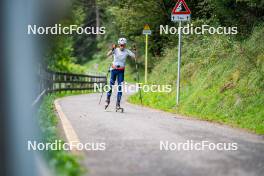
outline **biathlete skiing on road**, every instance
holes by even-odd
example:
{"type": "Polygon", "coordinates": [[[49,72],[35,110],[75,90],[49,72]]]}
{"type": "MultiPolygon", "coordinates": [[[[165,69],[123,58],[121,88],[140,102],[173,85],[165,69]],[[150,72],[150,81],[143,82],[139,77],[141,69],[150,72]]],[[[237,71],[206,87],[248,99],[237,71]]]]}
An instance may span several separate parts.
{"type": "Polygon", "coordinates": [[[123,108],[120,107],[120,105],[122,94],[122,85],[124,81],[124,77],[126,61],[127,57],[129,57],[129,56],[134,59],[135,59],[135,54],[131,51],[128,49],[126,49],[127,40],[124,38],[120,38],[118,41],[118,47],[117,47],[114,45],[112,45],[112,50],[111,50],[107,53],[107,57],[110,57],[108,56],[113,55],[113,61],[112,66],[110,70],[111,74],[110,81],[110,89],[107,93],[106,103],[105,106],[105,110],[109,105],[112,92],[113,84],[114,86],[116,79],[118,84],[118,89],[116,105],[116,110],[122,109],[123,112],[123,108]]]}

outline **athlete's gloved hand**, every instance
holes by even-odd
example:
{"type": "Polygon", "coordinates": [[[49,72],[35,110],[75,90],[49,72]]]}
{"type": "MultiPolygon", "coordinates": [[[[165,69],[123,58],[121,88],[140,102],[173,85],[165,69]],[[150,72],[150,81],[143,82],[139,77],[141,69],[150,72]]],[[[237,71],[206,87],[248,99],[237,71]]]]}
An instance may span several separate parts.
{"type": "Polygon", "coordinates": [[[133,51],[136,52],[137,48],[136,50],[136,45],[134,43],[133,47],[133,51]]]}
{"type": "Polygon", "coordinates": [[[116,48],[116,45],[114,44],[112,44],[112,50],[113,52],[116,48]]]}

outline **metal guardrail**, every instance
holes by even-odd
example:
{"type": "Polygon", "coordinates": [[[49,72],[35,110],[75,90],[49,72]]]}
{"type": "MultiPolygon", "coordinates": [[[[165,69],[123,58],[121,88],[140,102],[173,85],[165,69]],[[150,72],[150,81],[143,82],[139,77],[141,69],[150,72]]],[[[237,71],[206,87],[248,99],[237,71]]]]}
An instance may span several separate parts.
{"type": "Polygon", "coordinates": [[[81,74],[77,74],[58,72],[42,70],[40,68],[38,75],[38,89],[37,91],[38,93],[35,100],[34,100],[32,105],[34,106],[40,102],[43,96],[47,93],[57,92],[68,91],[76,91],[89,90],[93,90],[94,88],[95,83],[98,84],[102,84],[102,86],[106,85],[107,81],[107,77],[105,76],[99,76],[81,74]]]}

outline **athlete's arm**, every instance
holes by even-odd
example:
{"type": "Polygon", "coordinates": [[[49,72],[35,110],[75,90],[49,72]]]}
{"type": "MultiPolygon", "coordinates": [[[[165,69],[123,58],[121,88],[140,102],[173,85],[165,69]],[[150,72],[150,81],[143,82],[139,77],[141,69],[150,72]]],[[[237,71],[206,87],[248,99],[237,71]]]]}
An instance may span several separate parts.
{"type": "Polygon", "coordinates": [[[135,54],[131,51],[128,49],[127,48],[127,52],[129,56],[135,59],[135,54]]]}
{"type": "Polygon", "coordinates": [[[107,52],[107,57],[108,57],[113,54],[113,51],[111,50],[107,52]]]}
{"type": "Polygon", "coordinates": [[[114,54],[116,46],[114,43],[112,46],[112,49],[108,51],[107,56],[108,57],[113,54],[114,54]]]}

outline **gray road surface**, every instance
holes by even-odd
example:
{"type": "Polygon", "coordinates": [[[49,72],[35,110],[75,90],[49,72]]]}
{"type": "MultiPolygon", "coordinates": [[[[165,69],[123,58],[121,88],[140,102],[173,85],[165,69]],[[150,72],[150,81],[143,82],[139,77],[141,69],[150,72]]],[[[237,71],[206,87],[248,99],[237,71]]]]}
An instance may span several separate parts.
{"type": "Polygon", "coordinates": [[[79,138],[82,143],[106,143],[106,151],[85,151],[84,165],[89,169],[88,175],[93,176],[164,176],[207,176],[211,175],[218,176],[260,176],[264,174],[264,140],[263,136],[258,136],[239,130],[216,124],[185,118],[172,114],[124,103],[125,113],[116,113],[114,109],[114,101],[107,111],[104,111],[104,103],[98,106],[99,94],[91,94],[87,95],[82,95],[66,97],[59,101],[63,111],[71,123],[79,138]],[[189,140],[198,143],[205,141],[216,144],[219,143],[237,143],[238,147],[238,151],[211,151],[207,148],[202,151],[192,150],[188,151],[180,150],[170,151],[160,150],[160,141],[166,142],[167,140],[172,146],[178,143],[185,143],[189,140]]]}

